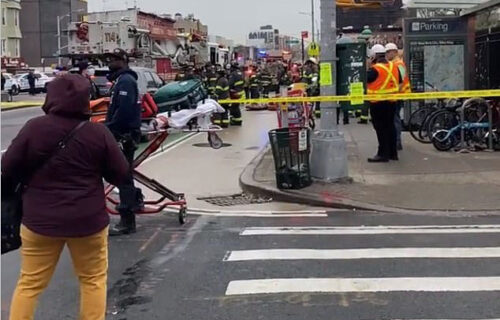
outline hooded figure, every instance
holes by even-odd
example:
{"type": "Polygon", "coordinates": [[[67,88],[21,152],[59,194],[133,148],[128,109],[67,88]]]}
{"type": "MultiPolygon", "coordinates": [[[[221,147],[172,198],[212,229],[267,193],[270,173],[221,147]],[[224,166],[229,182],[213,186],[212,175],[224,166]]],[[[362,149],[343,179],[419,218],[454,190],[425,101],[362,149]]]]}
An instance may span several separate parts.
{"type": "Polygon", "coordinates": [[[21,253],[22,259],[20,277],[12,300],[10,314],[10,319],[32,319],[38,297],[49,282],[63,248],[67,245],[72,258],[74,267],[80,281],[81,302],[80,315],[86,319],[104,319],[106,307],[107,257],[107,228],[109,220],[105,205],[103,178],[114,185],[120,184],[128,173],[129,167],[113,136],[103,124],[89,123],[89,82],[82,75],[66,74],[51,81],[48,85],[46,99],[43,109],[46,114],[28,121],[20,131],[4,155],[1,162],[2,178],[24,182],[22,224],[20,233],[22,241],[21,253]],[[63,148],[58,145],[70,132],[74,132],[63,148]]]}
{"type": "Polygon", "coordinates": [[[28,187],[24,195],[24,204],[23,223],[35,232],[49,236],[85,236],[103,229],[109,222],[109,218],[104,209],[104,203],[102,177],[114,184],[118,183],[129,168],[111,133],[102,124],[88,123],[75,135],[65,149],[40,168],[36,168],[56,147],[59,142],[81,121],[88,121],[90,116],[89,101],[90,83],[81,75],[67,74],[48,83],[46,99],[42,108],[46,115],[29,120],[20,131],[2,158],[2,174],[28,182],[28,187]]]}

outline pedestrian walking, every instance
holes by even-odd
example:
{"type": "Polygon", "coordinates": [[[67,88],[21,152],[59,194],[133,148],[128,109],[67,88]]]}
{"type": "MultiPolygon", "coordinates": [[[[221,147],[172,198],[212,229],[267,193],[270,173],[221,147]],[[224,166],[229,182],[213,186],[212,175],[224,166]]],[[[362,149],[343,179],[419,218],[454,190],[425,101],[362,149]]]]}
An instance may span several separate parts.
{"type": "MultiPolygon", "coordinates": [[[[386,57],[388,61],[393,62],[398,69],[402,79],[402,83],[400,86],[400,93],[411,93],[411,87],[406,65],[405,65],[404,61],[400,58],[397,45],[393,43],[388,43],[385,48],[386,48],[386,57]]],[[[395,120],[394,118],[396,129],[397,147],[398,151],[403,149],[401,136],[402,130],[401,110],[404,104],[404,101],[399,100],[396,107],[395,120]]]]}
{"type": "Polygon", "coordinates": [[[134,155],[141,137],[141,106],[139,101],[139,97],[137,81],[138,77],[136,73],[128,67],[128,57],[126,51],[118,48],[106,55],[110,72],[107,79],[115,84],[111,89],[111,97],[105,123],[121,146],[123,152],[129,163],[129,171],[125,180],[118,186],[120,199],[120,203],[117,208],[120,214],[120,222],[114,226],[110,228],[109,234],[113,236],[132,233],[136,233],[136,227],[135,212],[141,209],[143,205],[143,197],[140,189],[135,187],[132,173],[133,167],[134,155]]]}
{"type": "MultiPolygon", "coordinates": [[[[373,157],[368,159],[368,162],[387,162],[390,160],[398,160],[396,141],[396,129],[394,124],[394,120],[396,109],[396,101],[370,101],[370,112],[373,125],[377,135],[378,143],[378,149],[377,154],[373,157]]],[[[398,69],[394,63],[387,61],[385,56],[386,50],[384,46],[378,44],[373,46],[372,51],[372,59],[368,62],[369,69],[367,75],[367,82],[368,94],[392,94],[399,93],[399,86],[401,79],[398,69]]]]}
{"type": "Polygon", "coordinates": [[[32,95],[36,95],[35,84],[37,80],[37,79],[33,71],[34,70],[30,70],[27,76],[27,78],[29,86],[29,94],[32,95]]]}
{"type": "Polygon", "coordinates": [[[105,209],[103,178],[113,184],[120,184],[128,170],[128,165],[112,135],[106,127],[100,124],[87,122],[90,116],[89,105],[89,83],[82,76],[69,74],[55,79],[48,84],[46,99],[42,109],[46,115],[27,121],[3,156],[1,163],[2,177],[12,181],[22,181],[25,185],[23,196],[23,213],[21,231],[22,245],[20,250],[21,258],[21,270],[10,308],[10,320],[33,319],[38,298],[50,282],[63,248],[68,247],[80,285],[80,320],[105,320],[108,253],[107,241],[109,217],[105,209]]]}

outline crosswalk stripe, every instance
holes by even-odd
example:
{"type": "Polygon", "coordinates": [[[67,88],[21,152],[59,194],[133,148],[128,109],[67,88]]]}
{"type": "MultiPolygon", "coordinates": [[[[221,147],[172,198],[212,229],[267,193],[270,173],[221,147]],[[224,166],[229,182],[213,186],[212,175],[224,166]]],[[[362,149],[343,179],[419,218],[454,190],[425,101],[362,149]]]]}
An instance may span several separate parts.
{"type": "Polygon", "coordinates": [[[278,249],[252,250],[244,250],[230,251],[226,256],[225,261],[275,260],[330,260],[369,259],[408,258],[500,258],[500,247],[454,247],[452,248],[374,248],[352,249],[278,249]]]}
{"type": "Polygon", "coordinates": [[[326,227],[320,226],[298,227],[258,227],[246,228],[239,234],[244,236],[257,235],[357,235],[380,234],[444,234],[467,233],[500,233],[500,225],[434,225],[398,226],[395,225],[391,226],[348,226],[326,227]]]}
{"type": "Polygon", "coordinates": [[[367,292],[462,292],[489,291],[500,291],[500,277],[418,277],[414,278],[302,278],[280,279],[264,279],[242,280],[231,281],[226,290],[226,295],[242,295],[311,292],[324,293],[367,292]]]}

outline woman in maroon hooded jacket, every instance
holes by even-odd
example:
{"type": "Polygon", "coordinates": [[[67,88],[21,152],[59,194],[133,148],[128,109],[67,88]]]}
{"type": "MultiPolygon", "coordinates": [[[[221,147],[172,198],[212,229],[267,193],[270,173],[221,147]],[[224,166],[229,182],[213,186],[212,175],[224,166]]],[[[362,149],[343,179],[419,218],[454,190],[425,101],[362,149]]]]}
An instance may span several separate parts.
{"type": "Polygon", "coordinates": [[[47,287],[62,250],[67,244],[80,284],[80,320],[101,320],[105,318],[107,269],[107,231],[109,219],[105,209],[103,178],[115,185],[120,184],[128,172],[128,164],[112,135],[104,125],[89,122],[89,82],[82,76],[68,74],[53,80],[48,84],[46,100],[43,109],[46,115],[28,121],[11,144],[2,159],[1,167],[3,175],[12,179],[29,179],[23,195],[23,215],[21,231],[22,245],[21,250],[22,260],[20,277],[11,303],[10,320],[32,319],[38,296],[47,287]],[[86,122],[72,137],[65,147],[56,151],[59,142],[82,121],[86,122]],[[44,163],[49,154],[53,155],[44,163]]]}

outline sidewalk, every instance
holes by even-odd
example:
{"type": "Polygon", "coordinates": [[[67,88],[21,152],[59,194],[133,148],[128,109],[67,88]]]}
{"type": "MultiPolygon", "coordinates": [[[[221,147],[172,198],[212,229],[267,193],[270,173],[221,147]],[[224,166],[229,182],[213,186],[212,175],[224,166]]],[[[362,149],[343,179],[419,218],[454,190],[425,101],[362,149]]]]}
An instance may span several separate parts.
{"type": "Polygon", "coordinates": [[[13,101],[11,102],[4,101],[4,97],[2,94],[2,100],[0,104],[1,109],[2,113],[4,111],[19,109],[22,108],[40,106],[44,104],[45,94],[40,94],[33,96],[23,93],[16,96],[13,96],[13,101]]]}
{"type": "MultiPolygon", "coordinates": [[[[208,147],[206,133],[201,133],[188,138],[178,145],[150,158],[139,167],[140,171],[160,182],[172,190],[185,194],[188,201],[188,208],[192,209],[217,210],[227,211],[240,210],[247,212],[251,210],[275,210],[279,211],[304,209],[303,206],[292,203],[280,203],[276,202],[246,205],[217,206],[197,198],[220,196],[227,196],[242,193],[239,183],[240,174],[258,153],[265,148],[268,142],[268,131],[276,127],[277,120],[275,112],[263,111],[254,111],[250,112],[244,111],[243,116],[244,122],[242,127],[231,126],[219,133],[226,146],[217,150],[208,147]]],[[[149,198],[155,196],[145,188],[144,191],[149,198]]]]}
{"type": "Polygon", "coordinates": [[[240,178],[241,187],[246,191],[271,196],[275,199],[286,201],[333,207],[368,209],[380,211],[475,211],[500,211],[500,153],[479,152],[466,154],[459,154],[452,152],[437,152],[432,145],[416,143],[407,133],[403,133],[404,149],[399,155],[400,161],[387,163],[369,163],[365,160],[375,153],[377,144],[375,133],[371,125],[350,124],[341,128],[345,135],[348,150],[349,174],[354,182],[327,184],[316,182],[310,187],[300,190],[281,191],[276,188],[273,158],[269,148],[262,152],[247,167],[240,178]]]}

